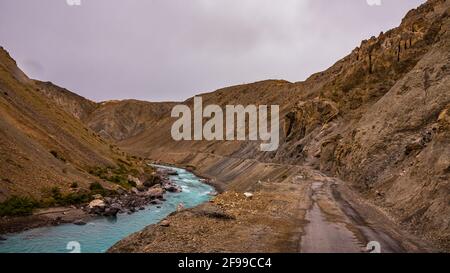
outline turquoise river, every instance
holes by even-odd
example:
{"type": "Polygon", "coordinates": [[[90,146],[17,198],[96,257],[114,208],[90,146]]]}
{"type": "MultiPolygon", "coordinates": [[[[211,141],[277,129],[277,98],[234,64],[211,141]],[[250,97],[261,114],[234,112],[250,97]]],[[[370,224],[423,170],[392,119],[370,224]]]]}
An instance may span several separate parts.
{"type": "Polygon", "coordinates": [[[165,196],[166,201],[158,208],[155,206],[149,206],[144,210],[130,215],[126,214],[120,214],[114,219],[102,217],[95,218],[88,222],[87,225],[81,226],[70,224],[32,229],[21,233],[5,235],[6,241],[0,241],[0,253],[68,253],[73,251],[85,253],[103,253],[114,244],[127,236],[144,228],[149,225],[157,223],[176,210],[179,203],[181,203],[187,208],[193,207],[208,201],[212,198],[210,194],[214,190],[212,186],[202,183],[200,178],[189,172],[184,169],[160,166],[155,167],[174,169],[177,173],[169,178],[184,190],[180,193],[166,193],[165,196]]]}

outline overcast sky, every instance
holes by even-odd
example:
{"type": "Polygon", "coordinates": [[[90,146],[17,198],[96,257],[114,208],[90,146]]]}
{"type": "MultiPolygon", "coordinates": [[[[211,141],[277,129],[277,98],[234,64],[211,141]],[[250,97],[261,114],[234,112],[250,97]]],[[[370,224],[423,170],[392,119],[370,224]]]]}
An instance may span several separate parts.
{"type": "Polygon", "coordinates": [[[183,100],[193,95],[232,85],[268,79],[285,79],[294,82],[304,80],[311,74],[326,69],[357,46],[362,40],[399,25],[406,12],[424,2],[424,0],[381,0],[381,6],[371,6],[366,3],[380,0],[81,0],[81,6],[69,6],[65,0],[0,0],[0,45],[6,48],[30,77],[53,82],[86,97],[97,101],[132,98],[152,101],[171,100],[183,100]]]}

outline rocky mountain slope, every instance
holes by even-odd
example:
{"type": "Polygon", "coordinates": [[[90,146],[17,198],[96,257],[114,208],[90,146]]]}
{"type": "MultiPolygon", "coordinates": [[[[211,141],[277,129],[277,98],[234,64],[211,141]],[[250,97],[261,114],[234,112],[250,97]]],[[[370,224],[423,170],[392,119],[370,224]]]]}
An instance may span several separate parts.
{"type": "Polygon", "coordinates": [[[77,190],[88,189],[91,183],[95,182],[104,183],[105,187],[110,188],[114,186],[90,174],[92,168],[102,168],[118,166],[118,162],[125,164],[130,164],[126,154],[104,139],[81,121],[98,108],[97,104],[89,101],[64,89],[49,83],[40,82],[28,78],[17,66],[15,62],[4,49],[0,47],[0,184],[0,202],[12,196],[26,196],[40,199],[47,190],[57,187],[64,192],[73,191],[76,185],[77,190]]]}

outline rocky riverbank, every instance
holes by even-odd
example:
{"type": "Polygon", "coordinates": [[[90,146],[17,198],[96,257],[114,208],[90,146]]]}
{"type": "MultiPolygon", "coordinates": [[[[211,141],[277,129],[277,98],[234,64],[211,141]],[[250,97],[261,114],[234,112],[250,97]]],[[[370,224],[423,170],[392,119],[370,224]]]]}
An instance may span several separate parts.
{"type": "Polygon", "coordinates": [[[160,206],[165,201],[164,197],[165,193],[170,192],[174,193],[181,192],[181,188],[170,180],[170,175],[177,175],[177,171],[159,168],[153,181],[140,182],[139,179],[132,178],[137,185],[129,190],[119,190],[117,196],[107,197],[100,195],[96,195],[90,203],[78,206],[63,207],[43,209],[37,210],[33,215],[18,217],[4,217],[0,218],[0,234],[16,233],[35,228],[49,226],[71,223],[78,225],[84,225],[94,217],[102,216],[107,217],[113,217],[123,213],[131,214],[141,210],[150,205],[160,206]]]}
{"type": "Polygon", "coordinates": [[[126,213],[131,214],[140,210],[144,210],[147,205],[158,205],[165,201],[164,196],[166,192],[178,193],[182,191],[181,187],[170,181],[169,176],[172,175],[177,175],[176,171],[171,171],[163,169],[158,169],[157,176],[154,178],[157,180],[150,183],[142,183],[136,179],[137,186],[133,188],[128,192],[124,192],[116,197],[106,197],[98,196],[86,206],[82,208],[85,212],[91,215],[96,215],[109,217],[113,217],[121,213],[126,213]]]}

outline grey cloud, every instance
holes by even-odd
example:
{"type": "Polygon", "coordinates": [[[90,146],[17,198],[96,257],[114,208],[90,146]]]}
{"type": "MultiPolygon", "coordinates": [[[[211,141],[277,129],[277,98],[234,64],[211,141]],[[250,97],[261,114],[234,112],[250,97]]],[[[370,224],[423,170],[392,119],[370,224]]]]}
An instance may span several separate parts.
{"type": "Polygon", "coordinates": [[[81,7],[70,7],[62,0],[0,0],[0,44],[9,50],[24,70],[33,77],[54,82],[94,100],[133,98],[149,100],[181,100],[200,92],[211,91],[220,87],[271,78],[281,78],[293,81],[303,80],[312,73],[325,69],[358,45],[361,40],[398,25],[407,10],[419,5],[424,0],[384,0],[381,7],[369,7],[364,0],[184,0],[82,0],[81,7]]]}

